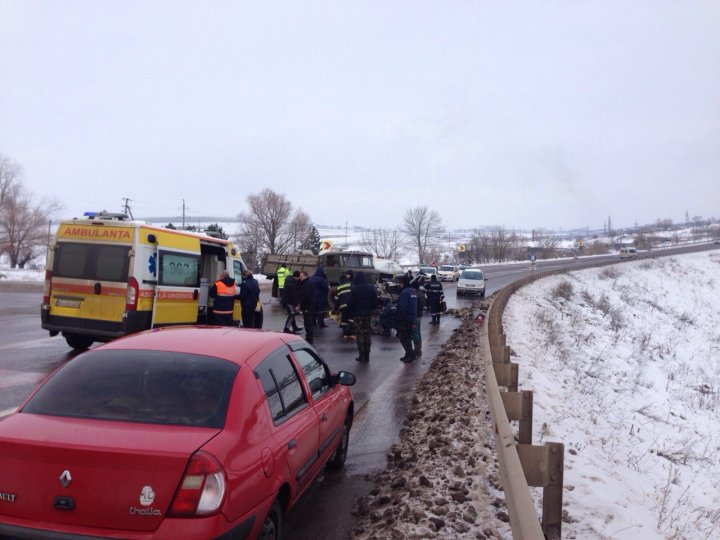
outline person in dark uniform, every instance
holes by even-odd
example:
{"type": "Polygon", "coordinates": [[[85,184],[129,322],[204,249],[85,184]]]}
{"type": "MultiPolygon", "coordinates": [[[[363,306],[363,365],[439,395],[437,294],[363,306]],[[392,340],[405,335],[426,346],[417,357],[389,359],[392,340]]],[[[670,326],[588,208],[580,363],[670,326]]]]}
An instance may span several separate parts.
{"type": "Polygon", "coordinates": [[[243,272],[243,281],[240,286],[240,299],[242,312],[241,313],[243,325],[244,328],[256,328],[255,322],[256,312],[258,307],[260,291],[258,282],[254,279],[253,275],[248,269],[243,272]]]}
{"type": "Polygon", "coordinates": [[[303,315],[303,320],[305,328],[306,340],[309,344],[313,342],[315,311],[315,293],[313,284],[309,277],[307,272],[301,270],[299,278],[299,292],[298,297],[300,309],[303,315]]]}
{"type": "Polygon", "coordinates": [[[348,307],[348,300],[353,278],[353,271],[348,269],[342,276],[338,284],[335,289],[335,305],[340,314],[340,321],[339,325],[342,331],[343,336],[347,337],[353,334],[353,333],[350,309],[348,307]]]}
{"type": "Polygon", "coordinates": [[[406,354],[401,359],[402,362],[409,363],[415,361],[415,354],[413,349],[412,336],[412,331],[417,322],[417,298],[415,289],[410,286],[408,277],[405,275],[399,276],[399,281],[403,288],[398,296],[397,311],[398,337],[406,354]]]}
{"type": "Polygon", "coordinates": [[[371,344],[372,322],[372,312],[377,306],[378,300],[377,295],[377,291],[374,285],[367,283],[364,271],[358,271],[354,277],[348,300],[348,305],[357,334],[357,344],[359,355],[356,361],[363,362],[369,362],[369,357],[371,344]]]}
{"type": "Polygon", "coordinates": [[[234,302],[237,296],[237,289],[234,278],[229,277],[228,270],[223,270],[218,279],[211,288],[208,295],[213,299],[213,315],[212,322],[217,325],[224,326],[234,326],[233,315],[233,310],[234,302]]]}
{"type": "Polygon", "coordinates": [[[439,325],[441,313],[440,306],[444,296],[442,283],[438,281],[437,277],[434,273],[430,278],[430,282],[425,285],[429,307],[432,318],[429,324],[439,325]]]}
{"type": "Polygon", "coordinates": [[[295,271],[285,279],[283,290],[283,304],[286,310],[287,316],[284,326],[283,332],[288,333],[297,333],[300,329],[297,325],[295,318],[299,310],[299,281],[300,271],[295,271]]]}

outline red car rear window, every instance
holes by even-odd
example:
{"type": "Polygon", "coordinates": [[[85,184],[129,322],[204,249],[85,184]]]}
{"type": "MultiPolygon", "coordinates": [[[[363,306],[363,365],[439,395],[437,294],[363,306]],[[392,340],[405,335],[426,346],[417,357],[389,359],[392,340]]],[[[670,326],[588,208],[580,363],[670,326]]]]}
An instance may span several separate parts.
{"type": "Polygon", "coordinates": [[[23,408],[22,412],[46,415],[146,423],[221,428],[224,424],[232,386],[239,367],[232,362],[212,357],[172,352],[132,350],[98,350],[85,353],[75,358],[51,377],[23,408]]]}

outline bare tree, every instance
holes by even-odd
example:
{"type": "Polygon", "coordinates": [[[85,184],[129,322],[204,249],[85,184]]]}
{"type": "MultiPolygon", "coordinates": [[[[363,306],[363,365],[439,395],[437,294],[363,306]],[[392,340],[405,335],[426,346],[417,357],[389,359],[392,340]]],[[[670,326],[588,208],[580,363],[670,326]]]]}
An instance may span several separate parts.
{"type": "Polygon", "coordinates": [[[441,219],[438,213],[434,210],[430,210],[425,206],[418,206],[418,207],[407,209],[403,221],[404,228],[403,232],[408,236],[411,241],[411,245],[410,250],[418,255],[418,263],[423,265],[428,254],[428,249],[441,233],[441,219]]]}
{"type": "Polygon", "coordinates": [[[556,235],[549,233],[548,234],[538,233],[536,236],[536,241],[540,250],[540,259],[546,259],[556,257],[556,252],[559,245],[559,240],[556,235]]]}
{"type": "Polygon", "coordinates": [[[284,195],[276,193],[269,189],[264,189],[261,193],[248,195],[247,199],[249,210],[238,215],[241,226],[241,230],[238,236],[238,244],[243,246],[243,237],[249,237],[257,241],[257,253],[273,253],[282,254],[294,249],[299,239],[301,225],[309,221],[309,217],[301,209],[293,215],[291,204],[284,195]]]}
{"type": "Polygon", "coordinates": [[[22,167],[11,159],[1,154],[0,155],[0,208],[8,198],[12,197],[20,188],[22,177],[22,167]]]}
{"type": "Polygon", "coordinates": [[[401,236],[396,229],[389,229],[382,228],[364,232],[361,236],[360,246],[381,258],[396,260],[400,254],[401,242],[401,236]]]}
{"type": "Polygon", "coordinates": [[[291,239],[291,246],[289,247],[289,251],[297,251],[301,245],[307,238],[310,233],[313,226],[309,215],[298,207],[288,225],[288,229],[291,239]]]}
{"type": "Polygon", "coordinates": [[[517,242],[517,238],[515,234],[509,235],[503,227],[494,227],[490,234],[490,244],[491,256],[495,261],[500,262],[507,260],[510,250],[517,242]]]}
{"type": "Polygon", "coordinates": [[[52,215],[60,209],[59,203],[52,200],[41,199],[33,204],[34,198],[22,183],[22,170],[21,166],[0,154],[0,253],[7,253],[12,268],[23,268],[27,263],[38,255],[39,248],[48,244],[48,226],[52,215]]]}
{"type": "Polygon", "coordinates": [[[491,258],[491,252],[490,239],[489,235],[477,228],[472,234],[467,251],[468,253],[467,258],[471,261],[482,264],[490,262],[491,258]]]}

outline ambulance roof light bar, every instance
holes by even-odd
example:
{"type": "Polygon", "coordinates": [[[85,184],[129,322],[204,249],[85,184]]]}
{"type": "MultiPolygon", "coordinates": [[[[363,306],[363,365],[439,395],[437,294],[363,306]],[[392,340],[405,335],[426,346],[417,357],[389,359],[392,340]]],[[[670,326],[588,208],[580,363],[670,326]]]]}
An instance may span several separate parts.
{"type": "Polygon", "coordinates": [[[98,212],[88,211],[90,212],[84,212],[84,217],[91,219],[119,220],[120,221],[127,220],[129,216],[123,213],[112,213],[104,211],[98,212]]]}

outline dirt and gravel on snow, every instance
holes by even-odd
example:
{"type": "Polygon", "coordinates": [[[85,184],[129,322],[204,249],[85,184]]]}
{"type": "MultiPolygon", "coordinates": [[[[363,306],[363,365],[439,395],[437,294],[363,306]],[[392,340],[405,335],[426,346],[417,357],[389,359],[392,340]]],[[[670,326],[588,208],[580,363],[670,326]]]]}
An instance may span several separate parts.
{"type": "Polygon", "coordinates": [[[458,539],[485,539],[510,538],[511,534],[496,455],[493,431],[486,399],[484,365],[480,353],[482,326],[473,316],[479,306],[474,304],[472,308],[455,311],[454,315],[462,318],[462,322],[434,360],[425,376],[418,382],[409,412],[400,431],[400,442],[392,447],[384,470],[368,477],[375,484],[369,495],[356,499],[354,511],[359,523],[350,536],[352,540],[449,538],[458,539]]]}

